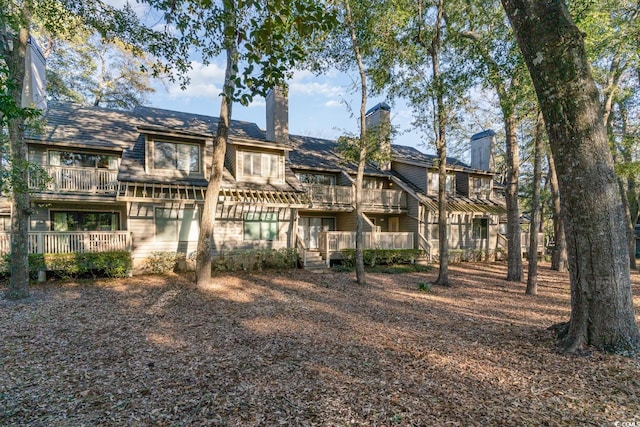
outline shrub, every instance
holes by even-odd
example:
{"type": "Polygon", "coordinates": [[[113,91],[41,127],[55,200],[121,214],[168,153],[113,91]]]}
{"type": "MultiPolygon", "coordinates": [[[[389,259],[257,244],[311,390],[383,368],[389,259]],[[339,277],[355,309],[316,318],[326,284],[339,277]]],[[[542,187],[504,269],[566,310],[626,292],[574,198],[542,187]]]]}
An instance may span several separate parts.
{"type": "MultiPolygon", "coordinates": [[[[379,265],[412,264],[415,263],[416,259],[423,255],[424,251],[417,249],[365,249],[363,252],[363,260],[365,265],[372,267],[379,265]]],[[[345,249],[341,251],[344,266],[355,266],[355,249],[345,249]]]]}
{"type": "Polygon", "coordinates": [[[422,292],[428,293],[431,292],[432,288],[432,284],[431,283],[422,281],[423,282],[418,282],[418,290],[422,292]]]}
{"type": "MultiPolygon", "coordinates": [[[[113,251],[109,252],[89,253],[67,253],[29,254],[29,264],[30,274],[33,279],[37,276],[38,271],[50,271],[63,278],[70,278],[88,274],[110,277],[124,277],[128,276],[132,268],[132,261],[130,252],[126,251],[113,251]]],[[[4,275],[8,273],[11,260],[10,254],[6,254],[2,259],[0,270],[4,275]]]]}
{"type": "Polygon", "coordinates": [[[229,251],[222,254],[215,264],[215,269],[221,271],[251,271],[267,269],[291,269],[297,267],[298,259],[297,250],[292,248],[283,248],[281,249],[264,249],[234,250],[229,251]]]}
{"type": "Polygon", "coordinates": [[[185,255],[181,253],[156,251],[151,253],[151,255],[145,259],[142,268],[142,270],[147,273],[158,274],[165,274],[174,271],[177,263],[185,259],[185,255]]]}

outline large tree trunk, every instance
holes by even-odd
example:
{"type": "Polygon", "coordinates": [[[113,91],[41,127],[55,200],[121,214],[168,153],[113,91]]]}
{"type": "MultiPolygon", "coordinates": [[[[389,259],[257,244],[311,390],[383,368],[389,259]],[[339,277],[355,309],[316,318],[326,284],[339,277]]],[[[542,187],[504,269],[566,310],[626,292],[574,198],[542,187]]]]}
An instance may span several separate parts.
{"type": "Polygon", "coordinates": [[[558,181],[553,154],[548,151],[547,156],[549,167],[549,180],[552,198],[553,221],[554,235],[554,248],[552,254],[552,259],[551,268],[560,272],[568,272],[568,264],[565,233],[564,228],[564,223],[562,218],[561,199],[558,181]]]}
{"type": "MultiPolygon", "coordinates": [[[[11,260],[9,284],[5,295],[6,299],[21,299],[29,296],[29,243],[28,239],[29,225],[29,218],[31,211],[28,184],[28,166],[27,147],[24,141],[25,123],[25,116],[19,113],[9,119],[9,133],[11,162],[10,166],[12,191],[11,242],[11,260]]],[[[22,106],[22,96],[25,73],[25,57],[28,46],[29,32],[26,25],[21,27],[13,41],[13,49],[5,54],[9,75],[13,80],[13,84],[10,90],[13,103],[19,108],[22,106]]],[[[25,9],[24,19],[28,22],[28,13],[25,9]]]]}
{"type": "Polygon", "coordinates": [[[350,6],[349,1],[344,2],[346,13],[346,18],[350,33],[352,44],[352,48],[358,68],[360,78],[361,90],[361,94],[360,113],[359,117],[360,123],[360,136],[359,141],[360,149],[355,188],[356,222],[356,260],[355,258],[357,283],[362,286],[366,285],[366,279],[364,265],[363,249],[364,243],[363,235],[364,221],[364,215],[362,201],[362,195],[365,165],[367,161],[366,120],[367,84],[365,69],[361,54],[350,6]]]}
{"type": "Polygon", "coordinates": [[[512,111],[503,114],[505,122],[506,144],[507,169],[506,198],[507,220],[507,235],[508,241],[507,245],[508,257],[507,275],[506,280],[511,281],[521,282],[523,278],[523,273],[522,252],[520,219],[518,199],[519,159],[519,154],[516,129],[516,120],[512,111]]]}
{"type": "Polygon", "coordinates": [[[439,54],[442,44],[440,28],[443,20],[444,12],[444,0],[439,0],[435,25],[435,31],[431,47],[431,52],[433,79],[436,89],[435,93],[437,110],[436,113],[437,123],[435,124],[436,144],[438,159],[438,172],[439,176],[438,197],[439,254],[439,270],[438,277],[435,283],[444,286],[449,286],[448,266],[449,262],[448,232],[447,227],[448,208],[446,188],[447,179],[446,116],[442,79],[440,71],[439,54]]]}
{"type": "Polygon", "coordinates": [[[238,64],[238,56],[235,31],[229,31],[229,26],[235,29],[235,20],[233,16],[234,11],[227,11],[230,21],[226,25],[226,33],[225,47],[227,58],[225,77],[219,120],[214,145],[211,172],[207,188],[205,201],[202,212],[198,242],[196,262],[196,282],[198,286],[204,286],[211,280],[213,251],[215,247],[214,232],[215,218],[218,200],[224,169],[224,161],[232,111],[234,84],[233,77],[238,64]]]}
{"type": "Polygon", "coordinates": [[[562,211],[566,230],[571,288],[571,319],[561,330],[561,348],[567,351],[578,351],[587,346],[620,353],[637,352],[640,348],[640,334],[636,325],[631,292],[625,218],[601,111],[598,91],[591,74],[582,34],[572,21],[565,4],[559,0],[540,1],[530,0],[502,0],[530,72],[544,117],[556,166],[562,198],[562,211]]]}
{"type": "Polygon", "coordinates": [[[540,200],[542,173],[542,159],[544,148],[544,124],[540,113],[537,118],[534,140],[535,140],[534,153],[533,186],[531,220],[529,230],[529,237],[528,268],[526,294],[533,295],[537,295],[538,257],[538,231],[541,220],[541,208],[540,200]]]}

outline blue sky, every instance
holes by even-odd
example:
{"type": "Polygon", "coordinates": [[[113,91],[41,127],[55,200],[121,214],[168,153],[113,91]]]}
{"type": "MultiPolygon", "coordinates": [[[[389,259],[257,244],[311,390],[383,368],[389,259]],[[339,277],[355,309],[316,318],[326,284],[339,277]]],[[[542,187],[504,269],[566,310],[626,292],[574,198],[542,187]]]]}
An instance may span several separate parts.
{"type": "MultiPolygon", "coordinates": [[[[332,139],[345,134],[358,132],[358,116],[360,97],[359,92],[354,92],[352,77],[344,73],[332,72],[319,76],[303,70],[295,72],[293,79],[289,83],[289,133],[332,139]]],[[[218,116],[220,107],[219,96],[224,78],[224,69],[221,63],[214,63],[207,65],[194,61],[189,75],[191,83],[183,92],[177,84],[159,83],[155,84],[157,91],[149,100],[153,106],[179,111],[218,116]]],[[[421,143],[417,131],[410,132],[412,119],[410,110],[401,101],[392,106],[392,121],[401,133],[395,137],[395,143],[420,147],[421,143]]],[[[233,119],[253,122],[264,129],[265,125],[265,105],[264,98],[258,97],[247,108],[235,103],[232,114],[233,119]]],[[[385,97],[370,98],[367,109],[382,101],[389,102],[385,97]]]]}

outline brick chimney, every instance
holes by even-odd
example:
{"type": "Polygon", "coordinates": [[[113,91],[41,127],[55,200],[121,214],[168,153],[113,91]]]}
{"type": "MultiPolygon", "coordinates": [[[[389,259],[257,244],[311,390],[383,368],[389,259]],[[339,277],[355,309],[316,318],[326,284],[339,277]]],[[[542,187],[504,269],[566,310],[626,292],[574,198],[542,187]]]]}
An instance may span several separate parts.
{"type": "Polygon", "coordinates": [[[380,142],[381,152],[385,153],[389,158],[384,162],[379,165],[380,169],[387,171],[391,169],[391,159],[390,161],[391,148],[390,144],[391,132],[390,114],[391,108],[387,103],[382,102],[369,109],[366,113],[366,125],[367,131],[376,132],[380,142]]]}
{"type": "Polygon", "coordinates": [[[266,140],[286,144],[289,142],[288,121],[288,100],[287,93],[288,89],[285,85],[284,87],[276,87],[268,92],[266,98],[266,140]]]}
{"type": "Polygon", "coordinates": [[[491,172],[493,172],[495,168],[494,153],[496,134],[493,130],[485,130],[485,131],[475,134],[471,137],[471,157],[470,164],[471,168],[491,172]]]}

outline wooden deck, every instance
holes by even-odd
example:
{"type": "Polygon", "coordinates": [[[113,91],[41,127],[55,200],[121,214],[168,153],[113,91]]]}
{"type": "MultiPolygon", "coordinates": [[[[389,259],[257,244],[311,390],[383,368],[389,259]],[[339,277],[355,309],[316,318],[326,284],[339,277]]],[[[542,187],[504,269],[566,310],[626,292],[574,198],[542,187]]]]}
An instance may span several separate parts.
{"type": "MultiPolygon", "coordinates": [[[[120,251],[129,251],[132,249],[131,244],[131,235],[129,231],[98,232],[99,231],[85,232],[60,232],[51,231],[47,232],[29,232],[29,253],[74,253],[97,252],[120,251]]],[[[0,254],[6,254],[10,252],[11,233],[5,232],[0,234],[0,254]]]]}

